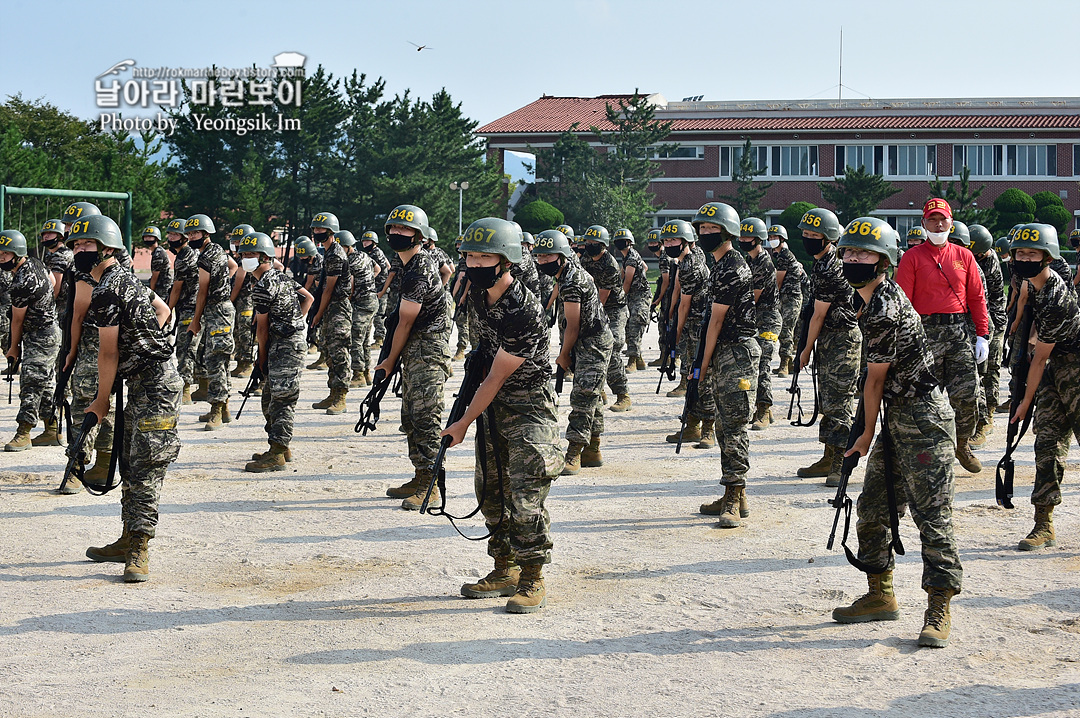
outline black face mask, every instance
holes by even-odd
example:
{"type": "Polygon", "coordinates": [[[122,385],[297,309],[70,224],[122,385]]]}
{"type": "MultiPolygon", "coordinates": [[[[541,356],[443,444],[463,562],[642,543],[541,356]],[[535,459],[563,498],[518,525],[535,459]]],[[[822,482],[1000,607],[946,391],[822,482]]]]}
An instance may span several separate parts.
{"type": "Polygon", "coordinates": [[[387,234],[387,241],[394,252],[403,252],[409,250],[413,245],[413,237],[399,234],[387,234]]]}
{"type": "Polygon", "coordinates": [[[650,244],[648,247],[649,251],[655,255],[659,255],[662,250],[662,245],[654,245],[650,244]]]}
{"type": "Polygon", "coordinates": [[[175,253],[180,249],[183,244],[183,241],[169,241],[168,244],[170,249],[175,253]]]}
{"type": "Polygon", "coordinates": [[[630,241],[625,239],[620,239],[618,240],[614,240],[614,244],[616,248],[620,251],[624,251],[630,247],[630,241]]]}
{"type": "Polygon", "coordinates": [[[1079,239],[1074,238],[1069,240],[1070,246],[1071,246],[1075,249],[1076,248],[1080,248],[1080,239],[1079,239]]]}
{"type": "Polygon", "coordinates": [[[205,242],[205,238],[201,238],[197,240],[193,239],[188,240],[188,244],[194,249],[201,249],[205,242]]]}
{"type": "Polygon", "coordinates": [[[157,243],[156,240],[154,241],[143,241],[142,243],[145,248],[151,248],[155,247],[157,243]]]}
{"type": "Polygon", "coordinates": [[[537,269],[542,273],[548,276],[555,277],[561,268],[561,263],[557,260],[543,264],[537,263],[537,269]]]}
{"type": "Polygon", "coordinates": [[[321,244],[325,242],[331,233],[326,231],[322,232],[316,232],[312,231],[312,238],[316,244],[321,244]]]}
{"type": "Polygon", "coordinates": [[[60,243],[61,239],[56,239],[46,241],[44,240],[40,243],[46,248],[50,249],[54,248],[60,243]]]}
{"type": "Polygon", "coordinates": [[[747,241],[739,240],[739,248],[742,253],[747,254],[753,249],[756,243],[755,241],[747,241]]]}
{"type": "Polygon", "coordinates": [[[18,259],[17,257],[5,262],[0,263],[0,270],[7,271],[12,271],[15,267],[18,259]]]}
{"type": "Polygon", "coordinates": [[[466,267],[466,274],[469,280],[475,287],[485,290],[492,288],[496,283],[502,274],[500,265],[496,265],[491,267],[466,267]]]}
{"type": "Polygon", "coordinates": [[[1010,266],[1011,272],[1021,279],[1029,279],[1039,274],[1044,266],[1042,260],[1030,261],[1025,261],[1013,259],[1010,266]]]}
{"type": "Polygon", "coordinates": [[[804,237],[802,240],[806,251],[812,256],[815,256],[820,253],[825,249],[827,242],[825,239],[813,239],[804,237]]]}
{"type": "Polygon", "coordinates": [[[362,250],[366,253],[372,253],[375,247],[374,243],[370,245],[365,245],[361,245],[362,250]]]}
{"type": "Polygon", "coordinates": [[[724,234],[719,232],[715,233],[710,233],[699,235],[698,242],[700,248],[706,253],[710,253],[717,249],[724,241],[724,234]]]}
{"type": "Polygon", "coordinates": [[[97,251],[82,251],[75,253],[73,261],[74,268],[79,271],[84,273],[88,273],[101,261],[97,251]]]}
{"type": "Polygon", "coordinates": [[[589,256],[594,257],[598,256],[603,253],[605,248],[603,244],[597,243],[585,244],[585,251],[589,256]]]}
{"type": "Polygon", "coordinates": [[[664,250],[666,254],[669,258],[675,259],[679,258],[682,253],[683,249],[681,245],[672,247],[665,246],[664,250]]]}
{"type": "Polygon", "coordinates": [[[850,263],[846,262],[842,264],[842,272],[844,277],[853,288],[862,288],[877,276],[877,264],[850,263]]]}

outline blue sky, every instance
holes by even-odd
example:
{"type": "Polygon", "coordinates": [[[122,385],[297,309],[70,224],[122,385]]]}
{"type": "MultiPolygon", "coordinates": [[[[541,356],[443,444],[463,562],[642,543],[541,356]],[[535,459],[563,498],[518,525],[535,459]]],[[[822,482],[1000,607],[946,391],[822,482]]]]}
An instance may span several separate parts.
{"type": "Polygon", "coordinates": [[[840,27],[844,34],[844,81],[847,97],[991,97],[1075,95],[1075,35],[1080,24],[1080,3],[1033,0],[1023,3],[913,0],[905,3],[829,1],[724,2],[619,0],[554,0],[518,2],[400,0],[396,2],[198,0],[133,2],[4,2],[4,49],[0,56],[0,98],[20,92],[26,98],[42,98],[81,117],[97,117],[93,80],[116,62],[130,57],[140,66],[229,67],[269,64],[274,54],[291,49],[307,55],[309,70],[321,63],[338,77],[356,71],[384,79],[389,96],[407,90],[424,99],[445,86],[470,117],[485,124],[543,95],[587,95],[657,91],[672,100],[699,94],[708,99],[797,99],[835,95],[840,27]],[[430,47],[418,53],[410,42],[430,47]]]}

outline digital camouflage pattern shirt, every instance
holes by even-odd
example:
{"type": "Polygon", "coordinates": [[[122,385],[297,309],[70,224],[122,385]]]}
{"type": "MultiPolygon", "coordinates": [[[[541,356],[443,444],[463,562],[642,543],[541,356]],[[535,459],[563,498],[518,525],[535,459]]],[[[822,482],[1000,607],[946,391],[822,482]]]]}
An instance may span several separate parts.
{"type": "Polygon", "coordinates": [[[703,252],[690,251],[678,264],[677,274],[681,293],[692,297],[688,320],[699,318],[703,315],[706,306],[709,301],[709,285],[710,271],[706,265],[703,252]]]}
{"type": "Polygon", "coordinates": [[[173,285],[174,279],[173,268],[168,258],[166,250],[159,246],[153,248],[151,259],[151,271],[159,273],[158,281],[156,286],[155,293],[160,297],[167,302],[173,285]]]}
{"type": "Polygon", "coordinates": [[[805,274],[805,270],[793,253],[785,244],[780,246],[772,256],[776,272],[787,272],[780,288],[780,296],[789,296],[801,292],[802,278],[805,274]]]}
{"type": "Polygon", "coordinates": [[[842,264],[834,244],[830,243],[826,254],[820,259],[815,260],[810,277],[813,300],[831,303],[826,314],[823,329],[846,331],[856,326],[857,322],[852,302],[854,291],[843,275],[842,264]]]}
{"type": "MultiPolygon", "coordinates": [[[[558,298],[563,304],[574,303],[579,304],[579,338],[593,337],[603,333],[607,326],[607,316],[599,302],[597,288],[581,266],[568,259],[562,278],[558,280],[559,288],[558,298]]],[[[561,322],[565,328],[565,318],[561,322]]]]}
{"type": "Polygon", "coordinates": [[[928,345],[921,318],[900,286],[886,277],[875,290],[868,304],[863,308],[859,321],[864,343],[866,363],[889,363],[883,391],[884,399],[926,396],[938,383],[933,372],[933,356],[928,345]]]}
{"type": "Polygon", "coordinates": [[[478,328],[480,338],[479,349],[486,361],[491,362],[500,349],[525,361],[507,378],[503,386],[507,391],[531,390],[550,381],[552,374],[549,355],[549,343],[550,331],[539,300],[520,280],[515,280],[502,296],[491,306],[487,306],[485,291],[473,288],[471,292],[472,303],[480,320],[478,328]]]}
{"type": "Polygon", "coordinates": [[[756,302],[756,308],[759,314],[766,314],[776,311],[778,307],[779,293],[776,284],[776,270],[769,252],[765,249],[759,249],[757,257],[747,255],[746,260],[750,267],[752,275],[752,290],[761,292],[756,302]]]}
{"type": "Polygon", "coordinates": [[[216,304],[230,299],[231,293],[231,287],[227,254],[221,246],[207,239],[200,252],[197,262],[198,269],[207,271],[210,276],[206,301],[208,306],[216,304]]]}
{"type": "Polygon", "coordinates": [[[581,266],[593,277],[597,290],[610,290],[607,299],[604,303],[605,307],[620,307],[626,305],[626,298],[622,290],[622,278],[619,266],[610,251],[606,251],[596,259],[586,254],[582,256],[581,266]]]}
{"type": "Polygon", "coordinates": [[[45,328],[49,324],[55,325],[57,321],[57,313],[49,274],[43,263],[35,257],[28,257],[12,274],[10,290],[12,307],[26,309],[23,324],[24,332],[45,328]]]}
{"type": "Polygon", "coordinates": [[[306,317],[301,314],[301,304],[299,291],[300,285],[286,277],[281,271],[271,267],[253,284],[252,295],[253,309],[258,314],[268,314],[269,332],[272,339],[285,338],[306,331],[306,317]]]}
{"type": "Polygon", "coordinates": [[[361,300],[370,295],[374,295],[377,291],[374,274],[375,262],[364,251],[353,251],[347,255],[348,262],[353,284],[352,299],[361,300]]]}
{"type": "Polygon", "coordinates": [[[348,259],[344,248],[338,242],[331,242],[329,248],[325,250],[323,257],[322,270],[319,282],[325,288],[328,277],[337,277],[336,281],[332,291],[328,307],[338,305],[349,299],[351,292],[351,273],[348,259]]]}
{"type": "Polygon", "coordinates": [[[1037,291],[1031,281],[1027,282],[1029,302],[1034,296],[1033,319],[1039,341],[1046,343],[1055,343],[1054,354],[1080,351],[1080,315],[1076,295],[1068,284],[1055,272],[1051,271],[1042,289],[1037,291]]]}
{"type": "Polygon", "coordinates": [[[757,334],[752,284],[753,279],[751,270],[742,254],[734,249],[729,249],[712,267],[709,285],[709,292],[712,303],[729,306],[717,339],[718,344],[735,343],[744,339],[753,337],[757,334]]]}
{"type": "Polygon", "coordinates": [[[198,259],[199,255],[198,251],[185,244],[176,253],[174,264],[174,282],[183,282],[176,306],[177,312],[192,313],[195,309],[199,284],[198,259]]]}
{"type": "Polygon", "coordinates": [[[118,375],[124,378],[131,378],[140,374],[153,364],[168,360],[173,354],[169,334],[160,327],[153,305],[154,294],[118,263],[115,262],[104,270],[101,279],[93,290],[86,322],[98,328],[118,327],[118,375]]]}
{"type": "Polygon", "coordinates": [[[620,257],[623,274],[623,281],[625,281],[625,272],[629,267],[635,270],[630,289],[631,298],[638,300],[652,297],[647,275],[648,268],[640,253],[631,245],[625,257],[620,257]]]}
{"type": "Polygon", "coordinates": [[[399,272],[400,280],[400,300],[413,302],[421,305],[420,311],[412,327],[412,333],[440,333],[449,331],[449,320],[446,309],[445,295],[440,275],[431,255],[422,250],[417,252],[399,272]]]}

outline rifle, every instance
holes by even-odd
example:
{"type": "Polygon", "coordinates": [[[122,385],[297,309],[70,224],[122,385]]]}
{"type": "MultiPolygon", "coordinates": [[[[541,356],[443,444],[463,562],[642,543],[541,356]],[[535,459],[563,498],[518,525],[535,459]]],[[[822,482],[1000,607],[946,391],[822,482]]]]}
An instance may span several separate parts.
{"type": "Polygon", "coordinates": [[[60,486],[62,490],[72,478],[77,479],[86,489],[88,493],[97,496],[105,495],[120,485],[121,481],[113,483],[119,464],[121,477],[127,474],[127,462],[122,450],[124,429],[124,420],[123,381],[117,376],[114,387],[116,409],[115,414],[113,447],[107,477],[104,484],[88,483],[85,479],[86,462],[87,458],[85,447],[89,433],[98,423],[98,417],[92,412],[85,413],[78,440],[72,450],[71,455],[66,465],[60,486]]]}
{"type": "Polygon", "coordinates": [[[689,374],[684,402],[684,407],[681,416],[681,425],[675,451],[678,455],[681,451],[683,432],[684,432],[694,406],[698,403],[700,378],[704,358],[706,341],[708,329],[711,319],[711,302],[705,312],[700,326],[697,349],[692,367],[689,374]]]}
{"type": "Polygon", "coordinates": [[[667,318],[657,319],[662,324],[661,341],[662,362],[659,368],[660,376],[655,393],[659,394],[664,378],[674,381],[677,346],[678,324],[678,306],[681,301],[681,297],[673,302],[677,272],[677,268],[669,280],[668,299],[669,313],[667,318]]]}
{"type": "Polygon", "coordinates": [[[468,281],[465,275],[460,275],[458,282],[459,287],[459,291],[452,294],[452,299],[455,307],[455,311],[453,317],[453,322],[457,322],[466,305],[466,301],[464,301],[468,281]]]}
{"type": "MultiPolygon", "coordinates": [[[[400,361],[397,361],[388,376],[384,370],[380,369],[375,372],[371,387],[367,395],[361,403],[359,417],[354,427],[355,433],[362,433],[365,437],[369,430],[374,431],[380,416],[380,402],[387,391],[391,386],[394,377],[400,373],[400,361]]],[[[392,347],[394,335],[397,327],[399,314],[397,309],[385,319],[386,336],[380,351],[377,364],[381,364],[388,357],[392,347]]]]}
{"type": "Polygon", "coordinates": [[[544,302],[543,307],[547,317],[549,328],[554,327],[557,320],[557,311],[554,303],[558,293],[558,283],[557,280],[553,283],[553,288],[544,302]]]}
{"type": "Polygon", "coordinates": [[[59,370],[54,395],[54,406],[59,409],[64,421],[68,441],[72,439],[73,431],[70,401],[68,401],[66,389],[75,365],[74,358],[69,368],[65,369],[64,364],[71,349],[72,339],[72,325],[76,290],[75,285],[74,268],[69,268],[65,273],[63,282],[69,282],[69,291],[66,306],[66,322],[62,329],[62,339],[58,362],[59,370]]]}
{"type": "Polygon", "coordinates": [[[814,407],[812,416],[808,422],[803,421],[804,413],[801,404],[801,389],[798,383],[799,376],[801,372],[801,357],[806,348],[808,340],[809,326],[814,313],[815,302],[812,295],[807,301],[800,313],[800,328],[795,360],[793,366],[791,386],[788,390],[791,395],[787,419],[791,420],[796,407],[798,412],[797,419],[791,422],[793,426],[811,426],[818,420],[819,410],[817,396],[817,356],[811,368],[812,384],[814,391],[814,407]]]}
{"type": "MultiPolygon", "coordinates": [[[[556,395],[560,395],[562,391],[564,383],[566,371],[562,367],[557,365],[555,375],[555,389],[556,395]]],[[[576,349],[571,349],[570,361],[571,371],[573,371],[576,364],[576,349]]]]}
{"type": "Polygon", "coordinates": [[[5,374],[4,380],[9,384],[8,399],[8,404],[12,404],[12,388],[13,386],[15,373],[18,372],[21,363],[21,359],[14,359],[8,356],[8,365],[5,374]]]}
{"type": "Polygon", "coordinates": [[[244,390],[239,393],[244,397],[235,417],[238,422],[248,399],[258,388],[264,378],[262,370],[257,360],[253,367],[247,384],[244,390]]]}
{"type": "Polygon", "coordinates": [[[1012,364],[1010,383],[1010,413],[1007,431],[1006,450],[996,467],[995,486],[997,504],[1008,509],[1015,508],[1012,502],[1014,474],[1015,469],[1014,465],[1013,454],[1030,425],[1035,401],[1019,422],[1012,422],[1012,415],[1021,404],[1027,389],[1027,379],[1031,358],[1027,344],[1031,331],[1033,320],[1032,302],[1030,298],[1024,309],[1015,339],[1017,355],[1012,364]]]}

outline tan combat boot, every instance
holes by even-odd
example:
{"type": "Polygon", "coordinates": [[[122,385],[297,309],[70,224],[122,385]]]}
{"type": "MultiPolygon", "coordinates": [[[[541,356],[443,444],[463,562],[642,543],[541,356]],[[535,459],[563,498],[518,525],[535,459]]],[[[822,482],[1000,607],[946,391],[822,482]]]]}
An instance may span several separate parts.
{"type": "Polygon", "coordinates": [[[430,480],[430,472],[420,470],[416,470],[413,478],[401,486],[388,488],[385,495],[391,498],[406,498],[415,494],[421,487],[422,482],[424,490],[430,480]]]}
{"type": "Polygon", "coordinates": [[[307,366],[306,369],[311,370],[315,370],[328,369],[327,365],[325,355],[321,352],[317,360],[313,363],[307,366]]]}
{"type": "Polygon", "coordinates": [[[635,357],[629,356],[625,368],[625,373],[630,373],[635,372],[637,368],[636,364],[635,357]]]}
{"type": "Polygon", "coordinates": [[[193,402],[192,396],[191,385],[185,384],[183,389],[182,400],[182,405],[191,405],[193,402]]]}
{"type": "Polygon", "coordinates": [[[91,484],[104,484],[108,477],[108,473],[112,455],[111,451],[103,450],[96,451],[94,466],[85,472],[84,477],[84,481],[91,484]]]}
{"type": "Polygon", "coordinates": [[[832,449],[832,459],[825,483],[826,487],[836,487],[840,486],[843,465],[843,461],[845,450],[843,447],[834,447],[832,449]]]}
{"type": "Polygon", "coordinates": [[[515,595],[522,569],[507,557],[495,557],[494,562],[495,569],[477,583],[465,584],[459,589],[462,595],[469,598],[480,598],[505,597],[515,595]]]}
{"type": "Polygon", "coordinates": [[[365,373],[365,386],[370,386],[373,382],[373,378],[372,373],[370,370],[365,373]]]}
{"type": "Polygon", "coordinates": [[[5,445],[4,450],[8,452],[15,452],[22,451],[31,447],[30,432],[34,425],[27,423],[19,423],[16,433],[12,440],[5,445]]]}
{"type": "Polygon", "coordinates": [[[67,477],[67,481],[63,483],[56,489],[56,493],[63,495],[75,495],[83,491],[84,485],[73,473],[67,477]]]}
{"type": "Polygon", "coordinates": [[[372,345],[371,344],[371,348],[376,349],[380,349],[383,345],[384,339],[376,339],[372,345]]]}
{"type": "Polygon", "coordinates": [[[699,442],[694,447],[698,449],[709,449],[714,447],[716,443],[715,432],[715,423],[712,421],[703,421],[701,423],[701,434],[699,442]]]}
{"type": "MultiPolygon", "coordinates": [[[[222,423],[225,424],[231,423],[232,417],[228,407],[228,399],[223,402],[222,417],[222,423]]],[[[197,417],[199,422],[209,422],[213,415],[213,405],[210,411],[197,417]]]]}
{"type": "Polygon", "coordinates": [[[285,454],[288,449],[284,446],[279,444],[271,443],[269,451],[263,454],[257,459],[245,465],[245,471],[255,473],[259,473],[273,471],[284,471],[286,464],[285,454]]]}
{"type": "Polygon", "coordinates": [[[59,434],[56,420],[46,420],[44,424],[44,429],[42,433],[37,436],[32,438],[31,443],[34,447],[45,446],[63,446],[63,443],[59,434]]]}
{"type": "Polygon", "coordinates": [[[631,400],[628,394],[618,394],[616,402],[609,407],[609,411],[616,412],[625,412],[630,411],[632,405],[631,400]]]}
{"type": "Polygon", "coordinates": [[[326,407],[326,415],[338,415],[346,412],[346,399],[348,392],[348,388],[337,388],[330,391],[331,395],[332,403],[326,407]]]}
{"type": "Polygon", "coordinates": [[[745,487],[739,486],[725,485],[725,495],[720,500],[721,504],[717,527],[722,528],[738,528],[741,524],[740,519],[742,515],[741,507],[745,499],[745,487]]]}
{"type": "Polygon", "coordinates": [[[924,647],[931,647],[942,648],[947,646],[951,628],[950,602],[956,592],[950,589],[931,587],[926,589],[928,594],[928,607],[924,614],[924,626],[918,638],[918,645],[924,647]]]}
{"type": "MultiPolygon", "coordinates": [[[[401,506],[402,509],[413,511],[418,511],[421,507],[426,494],[430,479],[422,480],[415,493],[403,499],[401,506]]],[[[430,499],[430,505],[438,505],[440,498],[440,492],[437,485],[433,487],[430,499]]]]}
{"type": "Polygon", "coordinates": [[[130,535],[125,527],[122,533],[121,537],[112,543],[101,547],[90,547],[86,550],[85,555],[92,560],[96,562],[125,562],[130,540],[130,535]]]}
{"type": "Polygon", "coordinates": [[[857,623],[875,621],[887,621],[898,620],[900,616],[900,610],[893,591],[893,571],[886,571],[880,574],[867,574],[868,586],[868,592],[856,600],[849,606],[835,608],[832,614],[833,620],[842,623],[857,623]]]}
{"type": "Polygon", "coordinates": [[[319,401],[312,404],[312,409],[320,409],[324,410],[333,405],[335,398],[335,389],[330,389],[327,397],[319,401]]]}
{"type": "Polygon", "coordinates": [[[757,404],[757,413],[755,416],[754,421],[751,427],[752,430],[761,431],[766,429],[774,422],[771,409],[771,404],[763,403],[757,404]]]}
{"type": "MultiPolygon", "coordinates": [[[[701,419],[691,416],[688,421],[685,429],[682,429],[682,439],[683,443],[690,443],[700,441],[702,437],[701,419]]],[[[680,439],[680,432],[679,431],[666,437],[667,443],[678,443],[680,439]]]]}
{"type": "Polygon", "coordinates": [[[349,385],[350,388],[361,388],[365,386],[364,379],[364,374],[359,371],[355,371],[352,375],[349,385]]]}
{"type": "Polygon", "coordinates": [[[208,401],[208,380],[205,378],[197,378],[198,385],[198,389],[191,394],[191,399],[196,402],[201,401],[208,401]]]}
{"type": "Polygon", "coordinates": [[[149,557],[148,542],[151,538],[144,533],[132,532],[130,538],[125,561],[125,570],[123,576],[124,581],[130,583],[147,581],[149,577],[149,557]]]}
{"type": "Polygon", "coordinates": [[[451,360],[455,362],[464,360],[465,356],[464,348],[458,347],[456,352],[451,360]]]}
{"type": "Polygon", "coordinates": [[[1056,540],[1052,517],[1054,505],[1035,505],[1035,526],[1025,539],[1021,540],[1018,545],[1018,550],[1027,551],[1037,550],[1046,547],[1052,547],[1056,545],[1056,540]]]}
{"type": "MultiPolygon", "coordinates": [[[[708,504],[702,504],[699,508],[699,512],[705,515],[719,516],[722,512],[724,508],[724,499],[720,498],[708,504]]],[[[739,512],[740,518],[747,518],[750,514],[744,490],[739,497],[739,512]]]]}
{"type": "Polygon", "coordinates": [[[956,458],[964,469],[971,473],[978,473],[982,471],[982,465],[978,458],[973,454],[968,440],[962,440],[958,438],[955,454],[956,458]]]}
{"type": "Polygon", "coordinates": [[[666,396],[670,398],[675,398],[684,397],[686,394],[688,386],[688,381],[686,376],[683,376],[680,381],[679,385],[674,389],[667,392],[666,396]]]}
{"type": "Polygon", "coordinates": [[[580,472],[581,466],[581,454],[586,445],[574,442],[570,442],[564,458],[565,465],[560,475],[574,475],[580,472]]]}
{"type": "Polygon", "coordinates": [[[594,468],[603,466],[603,460],[600,448],[600,435],[592,435],[590,443],[580,451],[580,466],[584,468],[594,468]]]}
{"type": "Polygon", "coordinates": [[[213,431],[223,427],[223,423],[224,402],[214,402],[211,407],[207,420],[203,428],[206,431],[213,431]]]}
{"type": "Polygon", "coordinates": [[[664,360],[664,356],[662,355],[658,358],[652,361],[647,364],[648,367],[658,367],[662,366],[664,360]]]}
{"type": "Polygon", "coordinates": [[[507,612],[514,613],[533,613],[538,611],[546,605],[546,593],[542,573],[542,563],[533,563],[522,566],[516,592],[509,600],[506,605],[507,612]]]}
{"type": "Polygon", "coordinates": [[[981,448],[984,446],[988,437],[987,426],[987,422],[981,418],[976,427],[976,431],[971,437],[968,442],[969,446],[976,449],[981,448]]]}
{"type": "Polygon", "coordinates": [[[826,444],[824,447],[824,454],[819,460],[807,467],[799,468],[796,475],[801,478],[812,478],[827,477],[831,468],[833,453],[833,447],[826,444]]]}
{"type": "Polygon", "coordinates": [[[781,378],[787,378],[793,371],[793,357],[785,357],[781,359],[781,364],[777,376],[781,378]]]}
{"type": "Polygon", "coordinates": [[[637,370],[646,370],[647,366],[644,360],[641,356],[636,356],[635,361],[637,370]]]}
{"type": "Polygon", "coordinates": [[[238,361],[235,369],[231,372],[231,376],[234,377],[241,378],[250,376],[253,368],[252,362],[248,361],[238,361]]]}
{"type": "MultiPolygon", "coordinates": [[[[270,453],[269,449],[267,452],[257,453],[253,453],[251,460],[254,461],[258,461],[268,454],[270,453]]],[[[286,447],[283,455],[286,462],[287,463],[292,461],[292,453],[290,448],[286,447]]]]}

